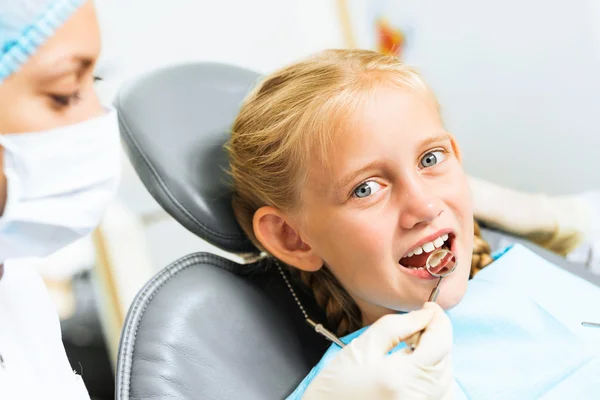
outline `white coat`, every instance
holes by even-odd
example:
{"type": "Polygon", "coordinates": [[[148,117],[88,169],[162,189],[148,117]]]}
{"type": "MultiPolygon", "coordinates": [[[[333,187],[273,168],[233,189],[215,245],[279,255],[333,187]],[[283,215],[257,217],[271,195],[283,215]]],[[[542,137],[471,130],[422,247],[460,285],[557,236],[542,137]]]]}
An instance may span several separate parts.
{"type": "Polygon", "coordinates": [[[78,399],[90,400],[89,395],[81,377],[72,370],[62,342],[59,317],[43,281],[35,269],[27,266],[26,259],[15,261],[5,261],[4,275],[0,281],[0,400],[57,399],[65,400],[78,399]]]}

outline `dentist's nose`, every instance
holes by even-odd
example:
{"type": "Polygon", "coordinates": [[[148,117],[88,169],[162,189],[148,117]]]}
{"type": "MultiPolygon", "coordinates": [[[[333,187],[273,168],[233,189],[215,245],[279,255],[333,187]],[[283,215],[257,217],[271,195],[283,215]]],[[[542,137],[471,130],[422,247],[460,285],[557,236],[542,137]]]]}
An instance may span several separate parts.
{"type": "Polygon", "coordinates": [[[421,224],[428,224],[435,220],[438,216],[442,214],[444,208],[441,199],[432,192],[430,187],[420,179],[417,178],[403,187],[400,206],[400,226],[404,229],[411,229],[421,224]]]}

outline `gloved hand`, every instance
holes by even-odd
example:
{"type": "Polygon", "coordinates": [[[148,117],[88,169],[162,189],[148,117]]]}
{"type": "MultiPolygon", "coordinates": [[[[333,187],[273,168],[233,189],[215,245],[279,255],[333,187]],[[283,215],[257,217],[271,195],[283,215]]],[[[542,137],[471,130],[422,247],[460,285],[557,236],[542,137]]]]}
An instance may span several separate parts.
{"type": "Polygon", "coordinates": [[[346,400],[359,399],[382,400],[415,399],[453,399],[453,375],[451,362],[452,332],[450,321],[441,308],[433,303],[427,303],[422,310],[416,311],[401,315],[397,314],[384,316],[342,350],[315,378],[308,387],[302,400],[346,400]],[[426,329],[421,338],[418,346],[412,354],[400,350],[392,354],[386,354],[404,339],[425,328],[426,329]]]}
{"type": "Polygon", "coordinates": [[[485,223],[490,226],[528,239],[550,250],[562,255],[566,255],[584,242],[590,239],[590,224],[592,209],[579,195],[563,196],[551,196],[541,193],[527,193],[505,187],[480,179],[469,177],[469,183],[473,196],[474,215],[476,219],[485,223]]]}
{"type": "Polygon", "coordinates": [[[587,229],[584,240],[576,250],[567,255],[567,259],[573,262],[587,265],[593,273],[600,275],[600,190],[585,192],[570,197],[578,199],[583,210],[588,210],[587,229]]]}

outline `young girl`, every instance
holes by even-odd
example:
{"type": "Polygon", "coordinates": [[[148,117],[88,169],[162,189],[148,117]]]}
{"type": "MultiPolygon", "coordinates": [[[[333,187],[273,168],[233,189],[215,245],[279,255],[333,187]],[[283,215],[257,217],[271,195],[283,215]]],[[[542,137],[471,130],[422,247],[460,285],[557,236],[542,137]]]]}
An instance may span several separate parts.
{"type": "MultiPolygon", "coordinates": [[[[448,248],[457,256],[457,269],[443,281],[437,303],[446,311],[457,306],[465,295],[468,279],[493,261],[473,222],[473,212],[468,181],[461,164],[460,150],[453,136],[444,129],[435,97],[419,75],[394,58],[367,51],[332,49],[276,72],[265,79],[247,99],[234,125],[228,147],[235,190],[233,205],[240,225],[258,247],[292,268],[313,291],[316,299],[326,312],[329,327],[348,341],[362,333],[359,329],[372,324],[384,315],[421,309],[437,281],[423,268],[428,255],[436,248],[448,248]]],[[[453,311],[456,392],[465,398],[491,398],[498,377],[488,371],[493,380],[473,377],[474,373],[489,364],[481,365],[473,355],[485,353],[491,358],[502,358],[507,348],[489,346],[499,334],[488,310],[502,300],[509,305],[507,315],[524,307],[523,320],[505,320],[502,326],[513,328],[512,344],[527,348],[521,354],[533,361],[522,364],[544,372],[535,362],[543,348],[531,343],[531,333],[540,331],[526,324],[528,320],[543,321],[555,334],[543,345],[554,346],[572,339],[568,332],[528,303],[527,297],[513,294],[514,288],[488,274],[481,288],[470,286],[471,301],[453,311]],[[477,318],[488,330],[473,330],[472,318],[477,318]]],[[[562,361],[538,383],[514,384],[516,392],[502,392],[503,399],[518,394],[532,399],[548,390],[550,384],[588,359],[576,340],[569,345],[570,358],[562,361]]],[[[332,357],[329,353],[293,395],[298,399],[312,380],[332,357]]],[[[523,249],[516,249],[519,257],[527,257],[523,249]]],[[[558,360],[545,356],[547,364],[558,360]]]]}

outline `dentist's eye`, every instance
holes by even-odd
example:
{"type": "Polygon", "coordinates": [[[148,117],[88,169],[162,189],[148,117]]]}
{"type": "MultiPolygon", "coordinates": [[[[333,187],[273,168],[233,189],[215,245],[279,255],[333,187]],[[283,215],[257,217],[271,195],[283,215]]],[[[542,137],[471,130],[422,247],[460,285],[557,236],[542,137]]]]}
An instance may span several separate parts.
{"type": "Polygon", "coordinates": [[[81,98],[80,93],[77,91],[72,94],[66,95],[49,95],[50,98],[56,106],[60,108],[65,107],[67,107],[76,104],[81,98]]]}
{"type": "Polygon", "coordinates": [[[426,168],[431,167],[445,160],[446,156],[444,152],[440,150],[436,150],[438,151],[433,151],[426,154],[424,156],[421,160],[420,163],[423,168],[426,168]]]}
{"type": "Polygon", "coordinates": [[[364,198],[369,196],[378,190],[381,189],[381,185],[378,183],[374,181],[368,181],[361,184],[354,190],[353,195],[358,198],[364,198]]]}

